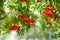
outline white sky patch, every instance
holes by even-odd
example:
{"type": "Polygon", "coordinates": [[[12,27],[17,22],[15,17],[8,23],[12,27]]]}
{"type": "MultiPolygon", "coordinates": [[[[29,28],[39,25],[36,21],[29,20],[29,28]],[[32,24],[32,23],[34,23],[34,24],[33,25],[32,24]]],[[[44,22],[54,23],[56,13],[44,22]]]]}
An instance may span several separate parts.
{"type": "Polygon", "coordinates": [[[9,40],[15,40],[16,35],[16,33],[17,35],[16,30],[12,31],[11,31],[9,40]]]}
{"type": "Polygon", "coordinates": [[[29,7],[34,7],[36,5],[34,4],[33,4],[29,7]]]}
{"type": "Polygon", "coordinates": [[[8,36],[7,36],[5,40],[16,40],[16,36],[17,34],[16,30],[12,30],[8,36]]]}
{"type": "Polygon", "coordinates": [[[4,9],[6,13],[9,13],[10,11],[10,9],[8,8],[6,8],[4,9]]]}
{"type": "Polygon", "coordinates": [[[40,15],[40,11],[39,13],[37,9],[35,12],[34,10],[34,14],[37,16],[39,16],[40,15]]]}

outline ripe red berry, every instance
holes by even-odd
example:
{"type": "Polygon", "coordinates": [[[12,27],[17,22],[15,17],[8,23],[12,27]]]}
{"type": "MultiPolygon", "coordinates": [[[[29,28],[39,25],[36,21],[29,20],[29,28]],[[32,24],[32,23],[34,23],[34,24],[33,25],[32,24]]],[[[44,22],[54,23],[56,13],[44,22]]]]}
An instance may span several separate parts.
{"type": "Polygon", "coordinates": [[[3,10],[0,6],[0,11],[2,11],[3,10]]]}
{"type": "Polygon", "coordinates": [[[30,24],[30,23],[34,24],[35,22],[35,20],[34,19],[26,18],[28,17],[24,18],[24,20],[25,22],[30,24]]]}
{"type": "Polygon", "coordinates": [[[43,13],[47,16],[49,16],[51,18],[55,18],[55,16],[53,12],[49,11],[44,11],[43,13]]]}
{"type": "Polygon", "coordinates": [[[30,23],[30,19],[28,18],[24,18],[24,20],[26,23],[30,23]]]}
{"type": "Polygon", "coordinates": [[[16,15],[19,16],[17,17],[21,19],[25,16],[24,15],[20,13],[21,14],[16,15]]]}
{"type": "Polygon", "coordinates": [[[30,21],[33,25],[35,22],[35,20],[31,19],[30,21]]]}
{"type": "Polygon", "coordinates": [[[51,6],[46,6],[45,9],[45,10],[49,11],[50,9],[51,11],[55,9],[51,6]]]}
{"type": "Polygon", "coordinates": [[[13,25],[8,29],[12,30],[16,30],[20,28],[20,26],[16,24],[13,25]]]}
{"type": "Polygon", "coordinates": [[[58,20],[58,24],[60,24],[60,20],[58,20]]]}
{"type": "Polygon", "coordinates": [[[26,2],[28,0],[19,0],[22,2],[26,2]]]}
{"type": "Polygon", "coordinates": [[[47,20],[47,25],[50,24],[52,24],[52,22],[48,21],[47,20]]]}
{"type": "Polygon", "coordinates": [[[40,2],[40,0],[37,0],[37,2],[40,2]]]}

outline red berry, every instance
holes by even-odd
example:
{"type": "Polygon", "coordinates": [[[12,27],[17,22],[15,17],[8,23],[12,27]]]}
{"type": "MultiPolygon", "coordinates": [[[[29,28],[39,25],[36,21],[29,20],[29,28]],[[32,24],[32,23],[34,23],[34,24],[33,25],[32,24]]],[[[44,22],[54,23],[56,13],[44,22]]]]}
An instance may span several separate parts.
{"type": "Polygon", "coordinates": [[[37,0],[37,2],[40,2],[40,0],[37,0]]]}
{"type": "Polygon", "coordinates": [[[51,11],[55,9],[51,6],[46,6],[45,9],[45,10],[49,11],[50,9],[51,11]]]}
{"type": "Polygon", "coordinates": [[[44,11],[43,13],[47,16],[49,16],[51,18],[55,18],[55,16],[53,12],[49,11],[44,11]]]}
{"type": "Polygon", "coordinates": [[[60,20],[58,20],[58,24],[60,24],[60,20]]]}
{"type": "Polygon", "coordinates": [[[0,6],[0,11],[2,11],[3,10],[0,6]]]}
{"type": "Polygon", "coordinates": [[[26,23],[30,23],[34,24],[35,22],[35,20],[34,19],[26,18],[28,17],[24,18],[24,20],[26,23]]]}
{"type": "Polygon", "coordinates": [[[47,20],[47,24],[52,24],[52,22],[48,21],[47,20]]]}
{"type": "Polygon", "coordinates": [[[34,24],[35,22],[35,20],[31,19],[31,23],[34,24]]]}
{"type": "Polygon", "coordinates": [[[30,19],[28,18],[24,18],[24,20],[26,23],[30,23],[30,19]]]}
{"type": "Polygon", "coordinates": [[[24,16],[23,14],[18,14],[18,18],[22,19],[24,16]]]}
{"type": "Polygon", "coordinates": [[[26,2],[28,0],[19,0],[22,2],[26,2]]]}
{"type": "Polygon", "coordinates": [[[16,24],[15,24],[11,26],[10,29],[11,30],[16,30],[20,28],[20,26],[16,24]]]}

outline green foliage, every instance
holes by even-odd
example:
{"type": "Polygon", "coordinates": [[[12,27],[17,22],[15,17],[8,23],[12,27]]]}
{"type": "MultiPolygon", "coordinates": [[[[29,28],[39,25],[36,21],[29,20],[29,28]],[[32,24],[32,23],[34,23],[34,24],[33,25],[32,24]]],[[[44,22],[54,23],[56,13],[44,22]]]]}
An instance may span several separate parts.
{"type": "MultiPolygon", "coordinates": [[[[41,2],[37,2],[34,0],[27,0],[27,2],[22,2],[19,0],[0,0],[0,7],[4,8],[2,9],[4,10],[0,12],[0,21],[1,23],[0,24],[1,28],[0,29],[6,31],[6,32],[10,32],[12,30],[9,30],[9,27],[13,24],[17,24],[22,27],[18,30],[17,31],[18,35],[24,35],[25,32],[29,30],[32,26],[39,27],[43,30],[44,33],[46,30],[45,31],[46,27],[46,21],[49,21],[47,20],[51,21],[52,19],[46,16],[42,17],[42,14],[46,5],[49,5],[54,7],[55,8],[55,12],[54,12],[56,17],[57,18],[53,19],[53,23],[54,24],[50,25],[49,30],[51,26],[52,27],[53,27],[57,26],[57,22],[60,18],[60,17],[59,15],[58,17],[59,13],[57,13],[59,9],[60,12],[60,1],[58,0],[41,0],[41,2]],[[19,17],[18,19],[16,14],[18,14],[20,12],[26,16],[27,17],[29,17],[31,15],[34,20],[35,18],[36,22],[35,24],[28,24],[24,22],[24,21],[19,19],[19,17]],[[37,17],[34,13],[35,9],[36,10],[41,14],[38,16],[37,17]],[[9,8],[10,12],[7,12],[9,13],[4,12],[5,10],[3,9],[8,8],[9,8]],[[37,24],[38,21],[39,23],[38,24],[40,25],[34,25],[37,24]],[[14,8],[14,12],[11,12],[13,10],[14,8]],[[33,10],[30,10],[31,9],[33,10]],[[3,17],[2,18],[2,16],[3,16],[3,17]],[[3,20],[3,18],[4,18],[4,19],[3,20]],[[10,31],[7,31],[8,30],[10,31]]],[[[7,9],[7,11],[8,11],[8,10],[7,9]]]]}

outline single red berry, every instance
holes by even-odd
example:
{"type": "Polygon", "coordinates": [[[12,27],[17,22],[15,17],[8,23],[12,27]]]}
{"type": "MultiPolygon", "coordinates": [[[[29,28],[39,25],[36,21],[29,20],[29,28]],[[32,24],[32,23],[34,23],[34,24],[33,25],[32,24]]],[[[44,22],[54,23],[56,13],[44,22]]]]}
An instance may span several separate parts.
{"type": "Polygon", "coordinates": [[[2,11],[3,10],[0,6],[0,11],[2,11]]]}
{"type": "Polygon", "coordinates": [[[19,0],[22,2],[26,2],[28,0],[19,0]]]}
{"type": "Polygon", "coordinates": [[[19,16],[17,17],[21,19],[25,16],[24,15],[20,13],[21,14],[16,15],[19,16]]]}
{"type": "Polygon", "coordinates": [[[34,24],[35,22],[35,20],[31,19],[30,18],[30,23],[34,24]]]}
{"type": "Polygon", "coordinates": [[[51,11],[55,9],[51,6],[46,6],[45,9],[45,10],[49,11],[50,9],[51,11]]]}
{"type": "Polygon", "coordinates": [[[36,21],[27,17],[23,19],[25,20],[24,21],[27,23],[31,23],[34,24],[35,22],[36,21]]]}
{"type": "Polygon", "coordinates": [[[28,18],[24,18],[24,20],[26,23],[30,23],[30,19],[28,18]]]}
{"type": "Polygon", "coordinates": [[[37,0],[37,2],[40,2],[42,0],[37,0]]]}
{"type": "Polygon", "coordinates": [[[60,24],[60,20],[58,20],[58,24],[60,24]]]}
{"type": "Polygon", "coordinates": [[[53,12],[49,11],[44,11],[43,13],[47,16],[49,16],[51,18],[55,18],[55,16],[53,12]]]}
{"type": "Polygon", "coordinates": [[[17,30],[21,27],[19,25],[15,24],[11,26],[10,29],[11,30],[17,30]]]}
{"type": "Polygon", "coordinates": [[[47,25],[50,24],[52,24],[52,22],[48,21],[47,20],[47,25]]]}

